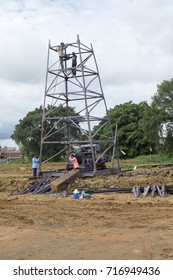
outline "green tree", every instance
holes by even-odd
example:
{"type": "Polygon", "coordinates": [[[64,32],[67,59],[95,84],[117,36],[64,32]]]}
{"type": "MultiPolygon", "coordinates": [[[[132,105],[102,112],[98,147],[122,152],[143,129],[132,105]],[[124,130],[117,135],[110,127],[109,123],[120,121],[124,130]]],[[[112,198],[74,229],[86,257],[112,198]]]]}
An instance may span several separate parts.
{"type": "MultiPolygon", "coordinates": [[[[39,155],[40,149],[41,138],[42,120],[43,109],[41,105],[40,108],[37,108],[33,111],[28,113],[24,118],[19,120],[19,122],[15,127],[14,131],[11,137],[16,143],[17,144],[22,147],[22,149],[25,155],[30,158],[33,153],[39,155]]],[[[51,112],[49,115],[50,117],[59,116],[63,116],[74,115],[76,114],[74,108],[70,107],[66,108],[61,105],[60,106],[52,108],[51,112]]],[[[59,145],[51,145],[47,144],[44,148],[45,153],[43,157],[44,158],[48,158],[53,154],[57,153],[57,151],[61,149],[59,145]]],[[[52,134],[52,135],[49,140],[53,141],[53,140],[57,139],[57,137],[61,139],[65,139],[66,135],[65,136],[61,130],[58,135],[55,133],[58,127],[53,127],[52,134]]],[[[73,137],[79,137],[79,130],[73,128],[71,135],[73,135],[73,137]]],[[[46,121],[45,128],[46,126],[49,131],[49,128],[53,126],[53,120],[48,120],[50,121],[46,121]]],[[[46,112],[50,112],[49,107],[48,105],[48,108],[44,111],[46,112]]],[[[57,160],[59,159],[57,156],[57,160]]]]}
{"type": "MultiPolygon", "coordinates": [[[[135,104],[131,101],[126,103],[118,105],[108,111],[113,130],[114,132],[117,124],[117,128],[118,126],[117,133],[117,146],[118,150],[122,150],[126,152],[128,157],[133,157],[137,156],[141,154],[145,154],[149,153],[150,142],[145,135],[142,122],[144,113],[150,107],[146,102],[142,102],[138,104],[135,104]]],[[[108,126],[106,126],[101,129],[100,134],[100,139],[102,134],[108,135],[109,131],[108,130],[108,126]]],[[[99,126],[103,125],[100,121],[99,126]]],[[[95,126],[94,130],[97,128],[95,126]]]]}
{"type": "Polygon", "coordinates": [[[160,151],[161,146],[160,146],[162,135],[164,122],[166,115],[165,111],[161,108],[156,107],[153,103],[151,106],[146,107],[146,108],[143,113],[143,116],[141,120],[141,126],[144,132],[145,137],[148,139],[149,144],[152,149],[153,152],[156,153],[160,151]]]}
{"type": "Polygon", "coordinates": [[[42,112],[42,108],[40,105],[40,108],[37,108],[33,111],[28,113],[24,118],[19,120],[19,122],[15,127],[14,131],[11,137],[16,143],[18,145],[22,147],[22,150],[26,156],[31,157],[31,154],[34,153],[38,155],[39,155],[40,145],[41,130],[42,112]]]}
{"type": "Polygon", "coordinates": [[[163,109],[167,114],[167,122],[169,122],[173,123],[173,77],[170,81],[164,80],[161,84],[157,86],[157,91],[152,98],[152,104],[156,107],[160,109],[163,109]]]}
{"type": "MultiPolygon", "coordinates": [[[[164,80],[162,83],[157,86],[157,91],[152,98],[152,107],[159,111],[161,113],[158,116],[160,124],[159,130],[161,139],[165,138],[164,139],[163,144],[164,142],[163,151],[164,153],[169,154],[173,152],[172,145],[170,144],[173,140],[173,78],[170,80],[164,80]]],[[[157,120],[156,124],[158,122],[158,118],[157,120]]]]}

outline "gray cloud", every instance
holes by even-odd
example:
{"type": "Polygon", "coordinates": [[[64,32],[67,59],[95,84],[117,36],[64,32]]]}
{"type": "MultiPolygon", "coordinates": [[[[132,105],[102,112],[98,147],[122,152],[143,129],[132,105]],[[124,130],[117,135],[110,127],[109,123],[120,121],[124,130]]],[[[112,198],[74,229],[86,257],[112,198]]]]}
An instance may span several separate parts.
{"type": "Polygon", "coordinates": [[[173,52],[172,48],[173,38],[172,34],[173,18],[173,3],[169,0],[148,0],[144,1],[132,0],[110,0],[106,1],[100,0],[76,0],[62,1],[50,0],[4,1],[0,0],[0,34],[1,38],[0,53],[1,66],[0,71],[0,139],[12,133],[16,124],[30,111],[41,105],[43,101],[46,67],[48,39],[50,39],[53,45],[62,41],[67,42],[76,42],[76,35],[80,34],[80,40],[87,45],[93,45],[98,64],[106,100],[109,108],[121,103],[131,101],[135,102],[146,101],[150,102],[153,95],[157,89],[157,85],[166,79],[172,79],[173,52]]]}

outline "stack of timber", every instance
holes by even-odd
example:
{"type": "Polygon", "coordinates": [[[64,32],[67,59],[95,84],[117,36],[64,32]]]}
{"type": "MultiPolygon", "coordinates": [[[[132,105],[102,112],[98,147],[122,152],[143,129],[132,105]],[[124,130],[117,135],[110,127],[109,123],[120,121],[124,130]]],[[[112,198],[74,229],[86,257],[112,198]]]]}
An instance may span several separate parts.
{"type": "MultiPolygon", "coordinates": [[[[85,191],[85,192],[90,194],[101,193],[133,193],[134,191],[134,187],[118,188],[119,187],[107,187],[99,188],[101,187],[98,187],[94,188],[80,188],[78,189],[80,192],[85,191]]],[[[173,194],[173,186],[164,185],[166,186],[151,185],[153,186],[139,187],[135,187],[139,189],[140,193],[143,193],[147,187],[148,189],[148,193],[151,193],[153,187],[159,187],[159,188],[163,187],[165,189],[165,193],[169,194],[173,194]]]]}
{"type": "Polygon", "coordinates": [[[28,186],[24,189],[22,191],[16,190],[11,192],[9,195],[26,194],[30,193],[35,194],[45,193],[50,191],[51,189],[49,180],[51,179],[49,178],[48,177],[45,181],[45,179],[41,179],[37,182],[34,184],[30,186],[28,186]]]}
{"type": "Polygon", "coordinates": [[[46,178],[48,179],[43,179],[37,180],[39,181],[34,184],[25,188],[24,190],[20,191],[18,191],[18,190],[11,193],[10,194],[10,195],[23,194],[29,194],[27,193],[37,194],[49,192],[51,190],[50,183],[50,178],[46,178]]]}

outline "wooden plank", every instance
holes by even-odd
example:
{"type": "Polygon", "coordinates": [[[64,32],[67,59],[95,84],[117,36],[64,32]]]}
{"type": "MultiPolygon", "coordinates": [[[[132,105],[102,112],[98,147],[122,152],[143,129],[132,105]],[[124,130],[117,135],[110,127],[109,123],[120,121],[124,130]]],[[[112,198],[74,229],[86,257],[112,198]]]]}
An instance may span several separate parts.
{"type": "Polygon", "coordinates": [[[51,182],[51,191],[53,192],[57,192],[58,188],[59,187],[63,185],[65,183],[72,179],[76,178],[80,176],[80,170],[78,169],[72,169],[72,170],[65,173],[58,178],[51,182]]]}

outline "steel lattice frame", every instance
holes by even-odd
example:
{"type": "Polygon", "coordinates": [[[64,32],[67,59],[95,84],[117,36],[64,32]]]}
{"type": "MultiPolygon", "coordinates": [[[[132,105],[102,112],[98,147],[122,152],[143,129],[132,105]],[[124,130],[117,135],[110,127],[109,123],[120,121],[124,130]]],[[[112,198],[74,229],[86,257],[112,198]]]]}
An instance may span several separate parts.
{"type": "Polygon", "coordinates": [[[57,153],[52,155],[47,161],[55,157],[66,150],[67,158],[68,158],[72,145],[86,144],[90,144],[91,148],[93,163],[93,170],[94,174],[96,170],[96,164],[99,159],[95,159],[93,144],[98,143],[105,143],[106,149],[101,154],[99,158],[109,150],[112,149],[112,153],[115,153],[115,141],[109,117],[98,68],[94,52],[92,45],[89,47],[80,42],[79,36],[77,34],[77,41],[74,43],[65,44],[66,54],[72,54],[73,51],[77,56],[77,64],[75,68],[75,76],[71,63],[71,59],[64,61],[64,69],[61,67],[57,49],[59,45],[52,46],[49,41],[48,49],[47,66],[44,98],[42,122],[40,157],[40,161],[42,161],[42,154],[44,149],[44,145],[54,145],[58,144],[62,145],[62,149],[58,150],[57,153]],[[55,107],[61,105],[67,107],[74,107],[76,112],[75,116],[65,116],[67,117],[57,116],[51,117],[51,114],[55,107]],[[109,125],[109,135],[101,140],[97,139],[99,135],[100,129],[93,132],[92,128],[97,125],[102,120],[102,129],[105,125],[109,125]],[[75,139],[70,135],[74,127],[80,130],[85,136],[86,140],[75,139]],[[58,139],[58,133],[63,130],[64,139],[58,139]],[[57,134],[57,138],[55,142],[50,140],[52,134],[57,134]],[[45,126],[47,122],[51,123],[52,127],[46,130],[45,126]],[[49,103],[49,110],[46,109],[49,103]]]}

